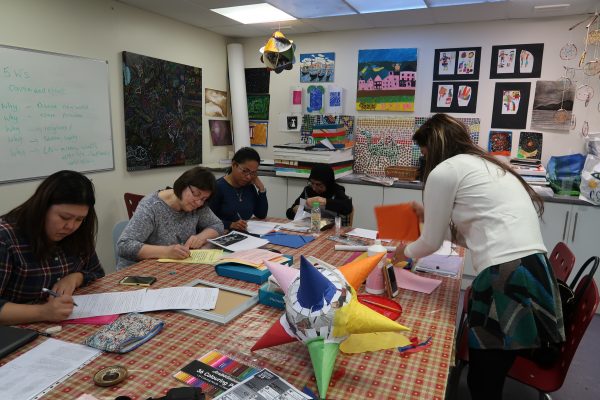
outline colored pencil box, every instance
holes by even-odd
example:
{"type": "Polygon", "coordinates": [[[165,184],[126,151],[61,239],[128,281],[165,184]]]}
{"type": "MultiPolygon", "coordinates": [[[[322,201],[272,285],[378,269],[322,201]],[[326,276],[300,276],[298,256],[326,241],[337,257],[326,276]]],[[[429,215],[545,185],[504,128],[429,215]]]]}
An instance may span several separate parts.
{"type": "Polygon", "coordinates": [[[104,326],[84,341],[84,344],[103,351],[117,353],[126,353],[138,347],[153,337],[161,331],[164,325],[163,321],[143,314],[135,313],[130,313],[121,316],[109,325],[104,326]]]}

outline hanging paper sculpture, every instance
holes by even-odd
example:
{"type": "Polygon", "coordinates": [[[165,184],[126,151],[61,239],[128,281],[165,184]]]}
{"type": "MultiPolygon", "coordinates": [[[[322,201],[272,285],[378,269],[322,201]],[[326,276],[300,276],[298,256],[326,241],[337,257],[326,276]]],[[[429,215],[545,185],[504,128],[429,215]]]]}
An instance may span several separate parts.
{"type": "Polygon", "coordinates": [[[406,337],[396,332],[410,330],[358,302],[355,291],[377,265],[384,254],[380,254],[359,260],[356,260],[337,269],[313,264],[301,255],[300,271],[282,265],[266,261],[267,266],[285,293],[286,312],[263,336],[251,349],[253,351],[292,342],[298,340],[307,345],[321,398],[325,398],[337,355],[340,349],[346,352],[357,352],[357,348],[366,343],[391,341],[388,335],[394,335],[392,347],[404,346],[411,342],[406,337]],[[370,340],[365,335],[378,335],[370,340]]]}
{"type": "Polygon", "coordinates": [[[280,74],[284,69],[291,70],[292,66],[295,62],[295,56],[294,54],[296,46],[293,42],[285,37],[280,31],[276,31],[272,35],[260,50],[261,56],[260,61],[264,63],[268,70],[272,70],[280,74]]]}

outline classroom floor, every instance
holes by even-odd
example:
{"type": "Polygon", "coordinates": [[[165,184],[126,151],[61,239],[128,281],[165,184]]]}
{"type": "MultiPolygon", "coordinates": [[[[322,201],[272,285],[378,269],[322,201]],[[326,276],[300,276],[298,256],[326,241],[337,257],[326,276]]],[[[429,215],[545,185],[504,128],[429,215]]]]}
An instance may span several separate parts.
{"type": "MultiPolygon", "coordinates": [[[[600,382],[598,382],[600,367],[600,327],[600,317],[598,313],[590,324],[580,344],[573,360],[562,388],[550,395],[553,400],[600,400],[600,382]]],[[[503,398],[509,400],[538,400],[537,391],[512,379],[507,379],[504,390],[503,398]]],[[[469,400],[470,398],[466,380],[468,367],[465,367],[461,376],[457,396],[458,400],[469,400]]]]}

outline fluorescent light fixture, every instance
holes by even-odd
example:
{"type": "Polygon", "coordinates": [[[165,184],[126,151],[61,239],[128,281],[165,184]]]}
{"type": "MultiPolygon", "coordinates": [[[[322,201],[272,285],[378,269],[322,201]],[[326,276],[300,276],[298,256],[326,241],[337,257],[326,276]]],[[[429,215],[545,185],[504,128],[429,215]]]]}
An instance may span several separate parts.
{"type": "Polygon", "coordinates": [[[283,21],[296,20],[296,18],[267,3],[255,4],[242,6],[211,9],[212,11],[239,22],[243,24],[251,24],[283,21]]]}
{"type": "Polygon", "coordinates": [[[426,3],[422,0],[344,0],[351,6],[362,14],[382,12],[396,11],[418,9],[427,8],[426,3]]]}
{"type": "Polygon", "coordinates": [[[300,19],[329,17],[347,15],[354,15],[358,13],[353,9],[344,1],[320,0],[269,0],[269,3],[300,19]]]}
{"type": "Polygon", "coordinates": [[[505,2],[505,0],[426,0],[428,7],[438,7],[451,6],[468,5],[477,4],[490,3],[505,2]]]}
{"type": "Polygon", "coordinates": [[[540,5],[533,6],[534,10],[543,11],[547,11],[561,9],[569,8],[571,4],[567,3],[563,3],[563,4],[540,5]]]}

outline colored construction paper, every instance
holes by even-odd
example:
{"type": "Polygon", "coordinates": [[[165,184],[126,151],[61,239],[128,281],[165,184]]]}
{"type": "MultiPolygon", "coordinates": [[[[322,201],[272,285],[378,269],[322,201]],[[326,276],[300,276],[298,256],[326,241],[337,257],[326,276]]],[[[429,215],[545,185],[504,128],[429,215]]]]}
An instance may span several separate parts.
{"type": "Polygon", "coordinates": [[[289,234],[278,232],[267,234],[260,237],[267,240],[273,244],[294,248],[299,248],[310,242],[314,240],[314,236],[308,236],[289,234]]]}
{"type": "Polygon", "coordinates": [[[397,284],[399,288],[404,289],[415,291],[423,293],[430,294],[434,290],[441,284],[441,280],[424,277],[421,276],[402,268],[394,268],[397,284]]]}
{"type": "Polygon", "coordinates": [[[375,214],[377,221],[379,237],[407,241],[415,241],[420,235],[418,218],[410,202],[396,205],[387,205],[375,207],[375,214]]]}
{"type": "Polygon", "coordinates": [[[360,353],[368,351],[376,351],[410,345],[410,340],[402,334],[397,332],[372,332],[374,333],[354,334],[340,344],[340,350],[345,353],[360,353]]]}

